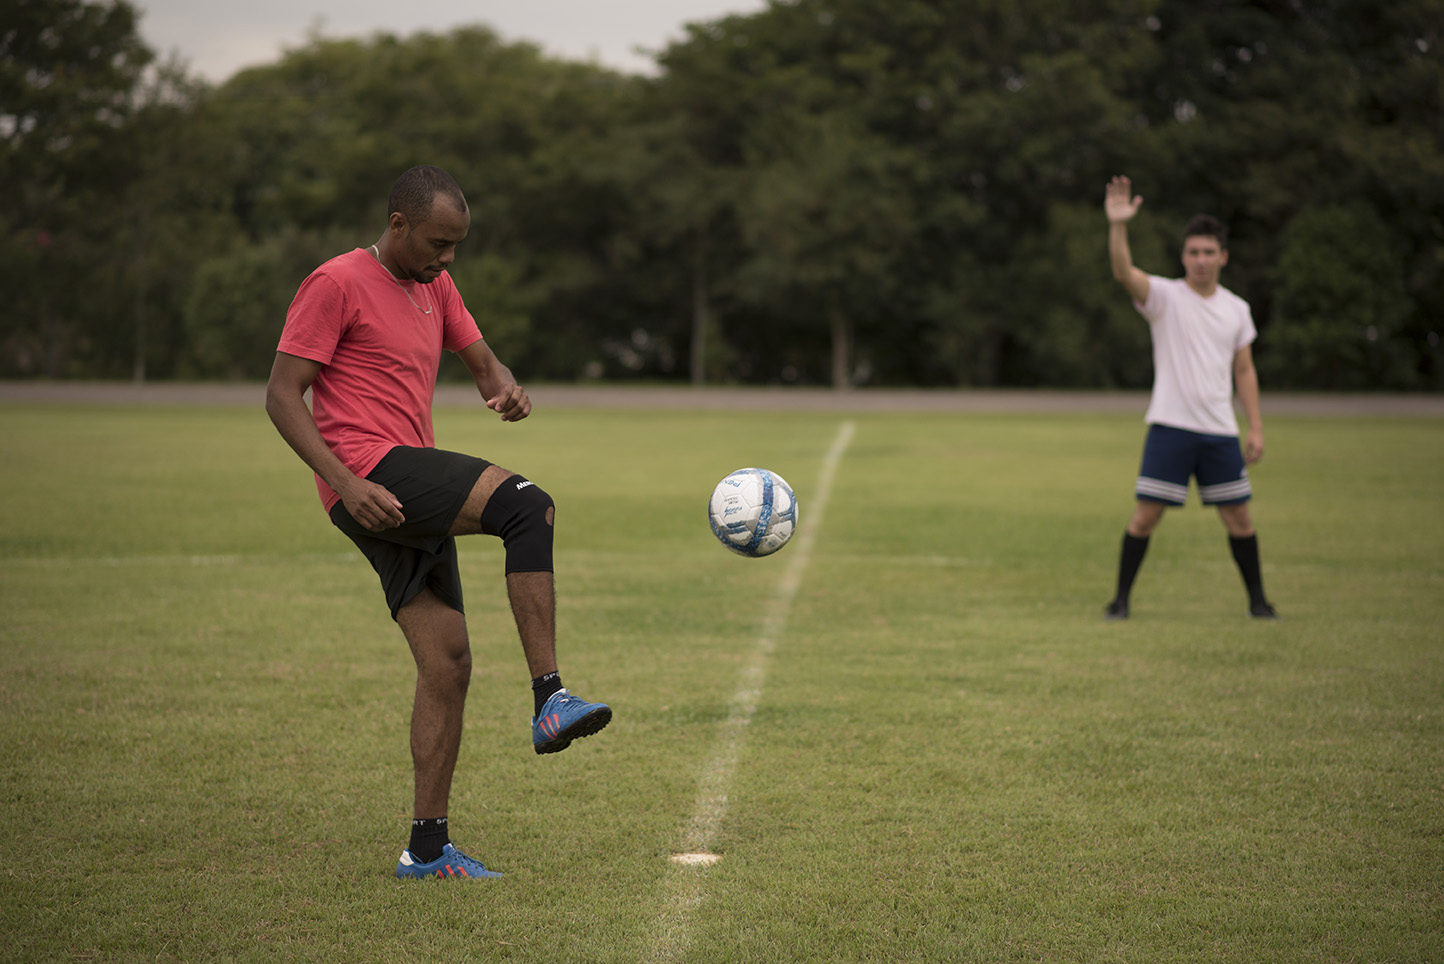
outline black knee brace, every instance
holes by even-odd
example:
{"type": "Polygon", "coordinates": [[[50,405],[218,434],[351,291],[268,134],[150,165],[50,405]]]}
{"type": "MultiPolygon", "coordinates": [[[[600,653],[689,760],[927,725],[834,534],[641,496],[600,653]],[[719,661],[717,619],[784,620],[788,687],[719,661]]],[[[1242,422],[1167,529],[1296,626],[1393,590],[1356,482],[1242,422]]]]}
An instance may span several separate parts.
{"type": "Polygon", "coordinates": [[[512,475],[493,492],[482,512],[480,522],[483,533],[501,536],[506,551],[505,572],[553,572],[554,503],[549,495],[534,483],[519,475],[512,475]]]}

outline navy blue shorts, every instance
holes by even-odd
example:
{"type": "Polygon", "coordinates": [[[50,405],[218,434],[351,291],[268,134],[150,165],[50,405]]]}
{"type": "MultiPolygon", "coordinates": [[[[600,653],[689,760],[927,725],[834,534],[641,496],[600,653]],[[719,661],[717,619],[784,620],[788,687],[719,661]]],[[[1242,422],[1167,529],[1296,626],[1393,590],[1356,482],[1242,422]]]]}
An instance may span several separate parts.
{"type": "Polygon", "coordinates": [[[353,519],[341,501],[329,512],[333,523],[355,543],[379,575],[392,617],[425,588],[430,588],[441,601],[459,612],[465,612],[455,540],[448,532],[481,474],[492,463],[470,456],[432,448],[398,446],[391,449],[366,479],[383,486],[400,500],[405,521],[400,527],[374,533],[353,519]]]}
{"type": "Polygon", "coordinates": [[[1196,478],[1201,501],[1206,505],[1243,504],[1251,499],[1251,488],[1237,436],[1209,435],[1156,424],[1149,427],[1135,492],[1137,498],[1176,506],[1185,505],[1190,477],[1196,478]]]}

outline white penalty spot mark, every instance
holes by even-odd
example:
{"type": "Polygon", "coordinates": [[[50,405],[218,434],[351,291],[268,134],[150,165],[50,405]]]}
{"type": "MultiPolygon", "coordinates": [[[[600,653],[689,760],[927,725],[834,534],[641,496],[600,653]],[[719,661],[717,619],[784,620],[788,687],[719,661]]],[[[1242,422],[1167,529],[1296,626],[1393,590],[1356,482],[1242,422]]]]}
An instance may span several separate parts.
{"type": "Polygon", "coordinates": [[[671,855],[670,860],[676,864],[686,866],[709,866],[720,861],[721,855],[705,852],[690,852],[686,853],[678,853],[671,855]]]}

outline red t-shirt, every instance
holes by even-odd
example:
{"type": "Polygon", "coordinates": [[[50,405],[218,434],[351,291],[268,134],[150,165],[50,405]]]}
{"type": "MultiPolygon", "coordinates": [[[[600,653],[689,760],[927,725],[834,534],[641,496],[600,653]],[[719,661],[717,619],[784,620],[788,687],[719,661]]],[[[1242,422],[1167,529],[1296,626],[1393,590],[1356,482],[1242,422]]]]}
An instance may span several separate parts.
{"type": "MultiPolygon", "coordinates": [[[[302,284],[290,307],[277,350],[323,364],[311,387],[313,416],[324,440],[347,469],[364,478],[390,449],[398,445],[434,447],[432,404],[442,349],[460,351],[483,337],[446,272],[429,284],[397,281],[366,249],[357,249],[322,264],[302,284]]],[[[318,493],[328,514],[340,497],[317,476],[318,493]]]]}

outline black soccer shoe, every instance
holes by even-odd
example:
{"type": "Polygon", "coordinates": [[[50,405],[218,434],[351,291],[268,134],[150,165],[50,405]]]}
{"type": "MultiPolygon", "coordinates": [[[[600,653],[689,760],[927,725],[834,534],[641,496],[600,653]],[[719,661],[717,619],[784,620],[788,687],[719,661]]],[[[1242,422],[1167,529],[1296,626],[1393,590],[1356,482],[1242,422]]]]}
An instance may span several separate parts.
{"type": "Polygon", "coordinates": [[[1265,601],[1251,603],[1250,612],[1251,617],[1256,619],[1271,620],[1277,620],[1280,618],[1275,609],[1271,604],[1265,601]]]}
{"type": "Polygon", "coordinates": [[[1105,619],[1110,620],[1121,620],[1129,618],[1129,602],[1125,599],[1114,599],[1105,608],[1105,619]]]}

